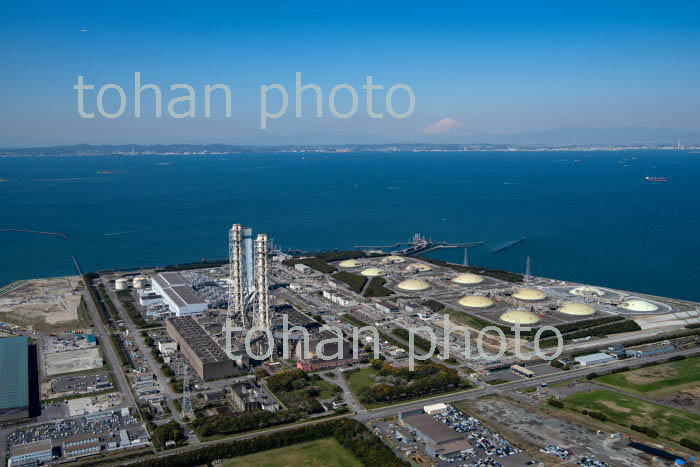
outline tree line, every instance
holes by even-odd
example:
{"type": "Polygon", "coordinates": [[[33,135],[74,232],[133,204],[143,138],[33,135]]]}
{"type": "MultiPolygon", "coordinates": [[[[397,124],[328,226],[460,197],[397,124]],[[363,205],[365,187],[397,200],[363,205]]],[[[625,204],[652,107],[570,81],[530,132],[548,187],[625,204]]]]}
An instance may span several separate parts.
{"type": "Polygon", "coordinates": [[[407,467],[411,465],[397,458],[388,446],[373,434],[363,425],[352,419],[340,419],[292,429],[260,436],[252,439],[226,442],[160,458],[145,460],[140,463],[140,467],[182,467],[200,465],[206,465],[216,460],[238,457],[315,440],[332,437],[353,454],[363,465],[373,467],[379,466],[388,467],[407,467]]]}

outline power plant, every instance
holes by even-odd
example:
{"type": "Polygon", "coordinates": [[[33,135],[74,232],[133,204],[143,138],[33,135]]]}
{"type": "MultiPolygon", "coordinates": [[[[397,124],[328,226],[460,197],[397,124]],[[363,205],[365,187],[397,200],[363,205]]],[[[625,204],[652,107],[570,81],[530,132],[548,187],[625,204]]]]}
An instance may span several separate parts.
{"type": "Polygon", "coordinates": [[[269,309],[268,252],[268,234],[258,234],[253,246],[252,229],[248,227],[244,228],[239,224],[234,224],[229,232],[229,275],[227,311],[225,325],[223,329],[226,341],[225,351],[229,358],[241,362],[245,361],[241,355],[236,355],[234,348],[239,350],[243,348],[242,341],[246,332],[253,328],[258,329],[252,340],[258,344],[264,333],[261,329],[271,330],[271,323],[269,309]],[[233,340],[235,336],[238,341],[235,346],[233,340]]]}

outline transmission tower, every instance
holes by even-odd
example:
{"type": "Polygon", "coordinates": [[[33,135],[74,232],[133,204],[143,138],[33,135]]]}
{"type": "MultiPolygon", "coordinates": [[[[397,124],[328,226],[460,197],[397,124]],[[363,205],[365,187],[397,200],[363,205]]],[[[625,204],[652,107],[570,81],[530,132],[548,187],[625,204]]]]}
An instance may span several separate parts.
{"type": "Polygon", "coordinates": [[[526,260],[526,266],[525,277],[525,281],[528,282],[531,280],[531,259],[529,255],[526,260]]]}
{"type": "Polygon", "coordinates": [[[183,417],[188,414],[192,414],[193,412],[191,401],[190,383],[189,376],[189,367],[186,367],[184,376],[183,389],[183,396],[181,413],[183,417]]]}

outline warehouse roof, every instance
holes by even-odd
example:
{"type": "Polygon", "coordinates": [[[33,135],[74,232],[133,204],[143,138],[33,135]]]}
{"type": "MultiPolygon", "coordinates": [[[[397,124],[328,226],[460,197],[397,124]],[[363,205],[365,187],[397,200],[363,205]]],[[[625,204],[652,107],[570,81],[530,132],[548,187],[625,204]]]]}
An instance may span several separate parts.
{"type": "Polygon", "coordinates": [[[18,337],[0,338],[0,410],[21,407],[27,407],[29,403],[28,376],[28,338],[23,336],[18,337]]]}
{"type": "Polygon", "coordinates": [[[434,443],[439,445],[447,442],[461,439],[465,436],[459,433],[448,425],[436,419],[432,416],[427,414],[419,414],[421,415],[410,416],[405,419],[405,423],[414,428],[421,431],[426,436],[434,443]]]}
{"type": "Polygon", "coordinates": [[[51,439],[46,439],[32,442],[18,445],[11,446],[11,457],[29,454],[39,452],[46,451],[52,449],[52,443],[51,439]]]}
{"type": "Polygon", "coordinates": [[[160,284],[162,288],[182,285],[186,285],[186,282],[181,274],[174,272],[164,272],[156,275],[153,279],[160,284]]]}
{"type": "Polygon", "coordinates": [[[583,364],[587,364],[594,363],[600,361],[607,361],[615,358],[605,353],[595,353],[592,354],[576,357],[575,358],[576,361],[583,364]]]}
{"type": "Polygon", "coordinates": [[[201,304],[205,304],[206,302],[195,295],[188,286],[174,286],[169,289],[163,289],[179,306],[183,306],[201,304]]]}

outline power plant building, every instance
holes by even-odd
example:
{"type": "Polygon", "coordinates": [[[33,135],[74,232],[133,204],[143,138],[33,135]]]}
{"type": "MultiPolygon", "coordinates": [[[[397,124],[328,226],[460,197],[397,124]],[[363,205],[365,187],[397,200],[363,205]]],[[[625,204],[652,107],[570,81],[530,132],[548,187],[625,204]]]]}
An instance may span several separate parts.
{"type": "Polygon", "coordinates": [[[29,417],[29,369],[28,338],[23,336],[9,337],[0,339],[0,421],[7,421],[25,418],[29,417]]]}
{"type": "Polygon", "coordinates": [[[213,380],[232,376],[234,372],[234,363],[219,346],[191,316],[166,318],[166,331],[171,338],[178,343],[183,354],[199,377],[203,380],[213,380]]]}
{"type": "Polygon", "coordinates": [[[154,276],[152,280],[152,289],[156,294],[161,296],[172,312],[177,316],[187,316],[202,313],[208,308],[208,304],[203,300],[196,296],[181,274],[173,272],[163,272],[154,276]]]}

